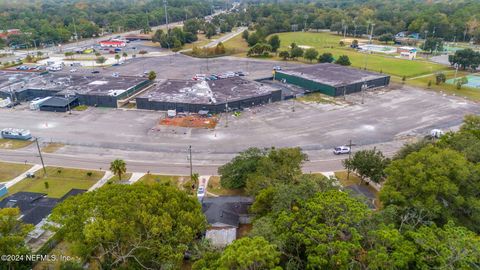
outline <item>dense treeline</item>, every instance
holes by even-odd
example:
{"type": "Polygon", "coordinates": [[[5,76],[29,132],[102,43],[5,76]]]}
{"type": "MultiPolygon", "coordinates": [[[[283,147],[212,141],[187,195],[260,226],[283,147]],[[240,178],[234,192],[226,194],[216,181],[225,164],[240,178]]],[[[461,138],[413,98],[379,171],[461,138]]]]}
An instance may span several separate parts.
{"type": "Polygon", "coordinates": [[[244,23],[253,23],[258,31],[265,35],[278,32],[295,31],[300,31],[304,29],[327,29],[352,36],[371,32],[373,23],[373,35],[378,36],[386,34],[394,34],[406,30],[419,33],[422,38],[426,35],[433,36],[447,40],[468,41],[472,38],[480,42],[480,18],[476,18],[480,12],[480,2],[474,0],[458,1],[426,1],[408,0],[404,1],[386,0],[369,0],[365,1],[259,1],[251,1],[245,13],[240,14],[244,23]]]}
{"type": "MultiPolygon", "coordinates": [[[[146,0],[142,1],[116,0],[95,1],[89,0],[73,0],[55,1],[51,0],[35,1],[24,1],[0,1],[0,8],[0,25],[5,29],[18,28],[28,35],[11,36],[9,43],[34,45],[58,43],[70,40],[76,31],[79,38],[92,37],[104,32],[112,32],[139,29],[149,30],[150,26],[158,25],[165,23],[165,14],[162,0],[146,0]]],[[[191,0],[168,0],[168,13],[169,21],[178,21],[190,18],[206,16],[212,12],[213,6],[224,7],[223,1],[191,0]]]]}
{"type": "Polygon", "coordinates": [[[480,116],[467,116],[460,131],[447,133],[439,140],[426,139],[404,147],[390,160],[374,149],[358,151],[345,165],[365,179],[384,184],[380,193],[381,207],[378,211],[369,210],[364,203],[336,185],[334,181],[318,175],[302,174],[300,168],[306,157],[299,148],[262,150],[254,148],[247,150],[219,169],[222,185],[231,188],[243,188],[256,199],[251,209],[255,216],[250,238],[238,240],[221,252],[211,251],[193,265],[193,269],[342,269],[477,269],[480,261],[479,219],[480,213],[478,191],[480,187],[480,116]]]}

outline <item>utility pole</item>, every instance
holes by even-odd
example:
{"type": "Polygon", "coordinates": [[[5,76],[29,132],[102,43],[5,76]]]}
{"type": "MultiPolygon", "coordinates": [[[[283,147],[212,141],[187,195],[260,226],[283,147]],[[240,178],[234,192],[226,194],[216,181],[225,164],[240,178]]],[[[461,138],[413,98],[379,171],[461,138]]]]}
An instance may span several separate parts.
{"type": "Polygon", "coordinates": [[[71,114],[71,110],[70,103],[69,95],[67,94],[66,96],[68,109],[69,113],[70,114],[71,114]]]}
{"type": "Polygon", "coordinates": [[[77,47],[78,45],[78,35],[76,27],[75,18],[73,17],[74,30],[75,34],[75,39],[77,43],[77,47]]]}
{"type": "Polygon", "coordinates": [[[369,44],[372,44],[373,32],[375,24],[376,23],[372,23],[372,26],[371,31],[369,44]]]}
{"type": "Polygon", "coordinates": [[[365,81],[364,82],[361,88],[362,95],[360,96],[362,97],[361,104],[364,104],[364,95],[365,91],[368,87],[368,86],[365,81]]]}
{"type": "MultiPolygon", "coordinates": [[[[348,158],[350,161],[351,157],[352,149],[353,143],[352,145],[352,141],[350,138],[349,143],[348,145],[350,150],[349,153],[349,158],[348,158]]],[[[347,168],[347,180],[349,180],[350,172],[350,168],[347,168]]]]}
{"type": "Polygon", "coordinates": [[[190,170],[190,177],[194,176],[193,175],[193,171],[192,158],[192,147],[190,144],[189,149],[189,154],[190,170]]]}
{"type": "Polygon", "coordinates": [[[167,0],[163,0],[164,8],[165,16],[165,20],[167,31],[168,33],[169,27],[168,20],[167,5],[167,0]]]}
{"type": "Polygon", "coordinates": [[[35,138],[35,140],[37,147],[39,155],[42,165],[44,173],[44,176],[47,176],[47,173],[44,162],[41,152],[38,141],[38,138],[35,138]]]}

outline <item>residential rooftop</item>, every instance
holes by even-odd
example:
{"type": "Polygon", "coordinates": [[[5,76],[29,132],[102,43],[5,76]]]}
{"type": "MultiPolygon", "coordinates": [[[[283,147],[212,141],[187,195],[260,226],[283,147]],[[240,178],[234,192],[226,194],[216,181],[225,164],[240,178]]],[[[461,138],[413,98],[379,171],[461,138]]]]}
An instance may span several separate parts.
{"type": "Polygon", "coordinates": [[[268,85],[243,79],[239,77],[230,78],[207,81],[181,80],[166,80],[159,83],[148,91],[139,96],[139,98],[147,98],[151,101],[156,101],[178,103],[203,104],[218,104],[261,96],[267,95],[276,89],[268,85]]]}
{"type": "Polygon", "coordinates": [[[56,205],[69,197],[84,193],[87,190],[75,189],[71,189],[69,192],[59,199],[55,198],[51,198],[47,197],[45,193],[27,192],[19,192],[11,195],[7,197],[0,201],[0,208],[9,208],[18,207],[21,212],[21,219],[26,223],[30,224],[35,225],[39,223],[50,214],[53,209],[56,205]]]}
{"type": "Polygon", "coordinates": [[[84,95],[117,96],[140,84],[144,83],[146,79],[141,77],[123,76],[116,77],[110,76],[86,75],[51,73],[41,75],[37,73],[25,72],[6,72],[4,71],[0,73],[0,90],[7,93],[11,90],[18,92],[31,89],[57,91],[59,95],[72,95],[77,94],[84,95]]]}
{"type": "Polygon", "coordinates": [[[333,87],[339,87],[361,82],[373,80],[389,76],[380,73],[372,72],[336,64],[324,63],[320,64],[312,65],[282,70],[277,72],[302,78],[333,87]]]}

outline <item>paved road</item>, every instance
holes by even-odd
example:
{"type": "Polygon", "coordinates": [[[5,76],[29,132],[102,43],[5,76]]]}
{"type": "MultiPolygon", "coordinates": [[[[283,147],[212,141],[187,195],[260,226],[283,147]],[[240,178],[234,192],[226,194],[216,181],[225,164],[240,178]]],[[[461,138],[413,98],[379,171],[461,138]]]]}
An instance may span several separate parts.
{"type": "Polygon", "coordinates": [[[243,33],[244,30],[249,29],[246,27],[239,27],[239,28],[235,30],[235,31],[222,36],[219,38],[215,40],[214,40],[203,47],[211,48],[216,46],[221,42],[223,43],[229,40],[242,33],[243,33]]]}

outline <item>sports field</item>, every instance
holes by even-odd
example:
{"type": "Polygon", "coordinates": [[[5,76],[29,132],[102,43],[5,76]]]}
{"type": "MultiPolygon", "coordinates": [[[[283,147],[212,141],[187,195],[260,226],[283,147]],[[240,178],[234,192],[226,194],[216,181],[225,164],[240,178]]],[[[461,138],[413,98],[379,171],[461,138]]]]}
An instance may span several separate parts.
{"type": "MultiPolygon", "coordinates": [[[[335,58],[341,55],[347,55],[350,59],[352,66],[361,68],[365,67],[365,62],[368,70],[377,71],[400,77],[413,77],[426,74],[430,74],[440,70],[445,70],[449,67],[427,61],[421,60],[414,60],[414,61],[399,59],[383,54],[364,54],[350,48],[348,44],[344,47],[339,46],[340,41],[343,37],[335,34],[324,32],[288,32],[276,34],[280,37],[281,45],[279,51],[284,50],[288,50],[291,43],[295,42],[299,46],[311,47],[316,49],[321,53],[329,52],[333,54],[335,58]]],[[[226,42],[226,47],[233,47],[246,46],[246,43],[233,39],[226,42]]],[[[278,56],[273,58],[278,60],[278,56]]]]}

